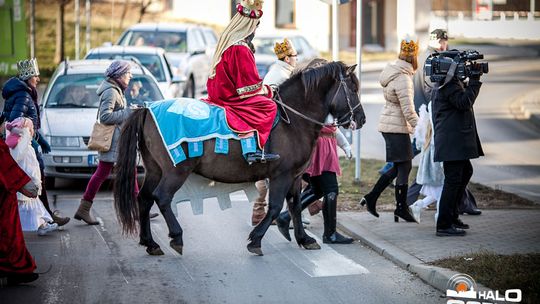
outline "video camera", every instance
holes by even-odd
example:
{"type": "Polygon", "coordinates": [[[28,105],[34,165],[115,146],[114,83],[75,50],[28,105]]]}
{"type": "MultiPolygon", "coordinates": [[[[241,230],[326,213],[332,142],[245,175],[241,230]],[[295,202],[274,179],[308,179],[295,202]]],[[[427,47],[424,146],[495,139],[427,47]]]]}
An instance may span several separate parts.
{"type": "Polygon", "coordinates": [[[464,51],[454,50],[450,50],[450,51],[436,52],[432,54],[427,58],[424,66],[424,70],[427,76],[429,76],[432,82],[439,82],[445,79],[452,64],[457,64],[454,74],[458,79],[463,80],[467,77],[481,75],[489,72],[488,63],[486,62],[477,63],[476,60],[484,58],[484,55],[475,50],[468,50],[464,51]]]}

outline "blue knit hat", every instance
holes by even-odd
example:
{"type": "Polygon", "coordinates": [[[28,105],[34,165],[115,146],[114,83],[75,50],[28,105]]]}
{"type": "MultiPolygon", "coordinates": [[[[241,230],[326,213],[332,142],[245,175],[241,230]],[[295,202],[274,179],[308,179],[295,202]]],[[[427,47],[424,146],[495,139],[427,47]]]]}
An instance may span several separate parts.
{"type": "Polygon", "coordinates": [[[107,69],[105,72],[105,76],[108,77],[115,79],[113,78],[118,78],[127,73],[130,71],[131,65],[129,61],[123,60],[116,60],[111,63],[111,64],[107,69]]]}

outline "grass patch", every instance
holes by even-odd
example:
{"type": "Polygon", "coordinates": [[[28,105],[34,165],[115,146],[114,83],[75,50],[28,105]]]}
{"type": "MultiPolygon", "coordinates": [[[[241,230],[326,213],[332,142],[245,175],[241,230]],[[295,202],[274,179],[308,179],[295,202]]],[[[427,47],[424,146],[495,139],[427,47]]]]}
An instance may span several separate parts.
{"type": "MultiPolygon", "coordinates": [[[[362,52],[362,62],[379,61],[391,61],[397,59],[397,54],[393,52],[362,52]]],[[[352,51],[339,51],[339,60],[347,64],[351,65],[356,63],[356,53],[352,51]]],[[[321,52],[321,57],[325,59],[330,61],[332,60],[332,56],[330,52],[321,52]]]]}
{"type": "Polygon", "coordinates": [[[482,251],[476,253],[439,260],[432,263],[434,265],[446,268],[472,276],[477,282],[489,288],[503,293],[508,289],[522,289],[523,303],[540,303],[540,253],[505,255],[496,254],[486,251],[482,251]]]}
{"type": "MultiPolygon", "coordinates": [[[[379,177],[378,171],[385,163],[384,161],[369,159],[361,159],[361,179],[360,183],[355,183],[354,178],[355,162],[342,157],[340,163],[342,170],[342,176],[338,177],[340,192],[340,197],[338,201],[338,210],[343,211],[354,211],[365,210],[365,208],[361,208],[359,204],[360,199],[372,189],[379,177]]],[[[478,206],[482,209],[503,209],[516,208],[514,209],[540,208],[538,204],[514,194],[491,188],[480,184],[470,183],[469,188],[476,198],[478,206]]],[[[395,207],[394,190],[390,185],[381,195],[377,203],[377,210],[393,210],[395,207]]],[[[417,167],[413,167],[409,176],[409,185],[413,182],[416,176],[417,171],[417,167]]]]}

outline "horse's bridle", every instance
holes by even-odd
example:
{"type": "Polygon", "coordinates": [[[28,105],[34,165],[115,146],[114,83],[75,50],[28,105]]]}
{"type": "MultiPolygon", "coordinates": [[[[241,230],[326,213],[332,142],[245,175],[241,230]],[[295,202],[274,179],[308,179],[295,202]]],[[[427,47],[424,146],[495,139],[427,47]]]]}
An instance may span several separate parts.
{"type": "Polygon", "coordinates": [[[354,116],[357,109],[361,104],[359,103],[353,107],[348,94],[350,91],[342,74],[340,72],[340,82],[338,87],[331,100],[330,107],[333,108],[334,106],[335,100],[341,88],[343,87],[347,100],[347,104],[349,108],[349,112],[344,115],[347,120],[340,122],[344,117],[337,118],[332,124],[327,124],[319,121],[307,116],[293,108],[284,103],[283,102],[279,93],[278,87],[274,87],[275,91],[274,101],[282,107],[285,117],[287,117],[282,119],[288,124],[290,124],[290,120],[287,114],[285,109],[289,110],[295,114],[311,122],[321,126],[335,126],[337,127],[345,125],[349,123],[354,123],[354,116]]]}

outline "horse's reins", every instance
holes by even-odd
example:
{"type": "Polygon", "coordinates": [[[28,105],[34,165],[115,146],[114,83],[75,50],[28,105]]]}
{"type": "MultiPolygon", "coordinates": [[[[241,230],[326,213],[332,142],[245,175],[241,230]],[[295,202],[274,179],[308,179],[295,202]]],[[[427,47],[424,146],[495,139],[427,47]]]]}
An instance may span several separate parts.
{"type": "Polygon", "coordinates": [[[354,108],[351,104],[350,99],[348,94],[349,90],[342,74],[340,74],[340,82],[338,87],[331,101],[331,106],[333,106],[336,98],[342,86],[344,88],[348,106],[349,108],[349,119],[343,122],[339,123],[342,118],[338,118],[334,123],[330,124],[323,123],[308,116],[302,113],[288,105],[283,102],[279,93],[278,87],[275,87],[275,95],[274,101],[282,107],[284,115],[286,116],[286,119],[282,119],[288,124],[290,124],[290,120],[285,109],[287,109],[304,119],[321,126],[334,126],[339,127],[352,122],[354,117],[354,113],[361,104],[359,102],[354,108]]]}

